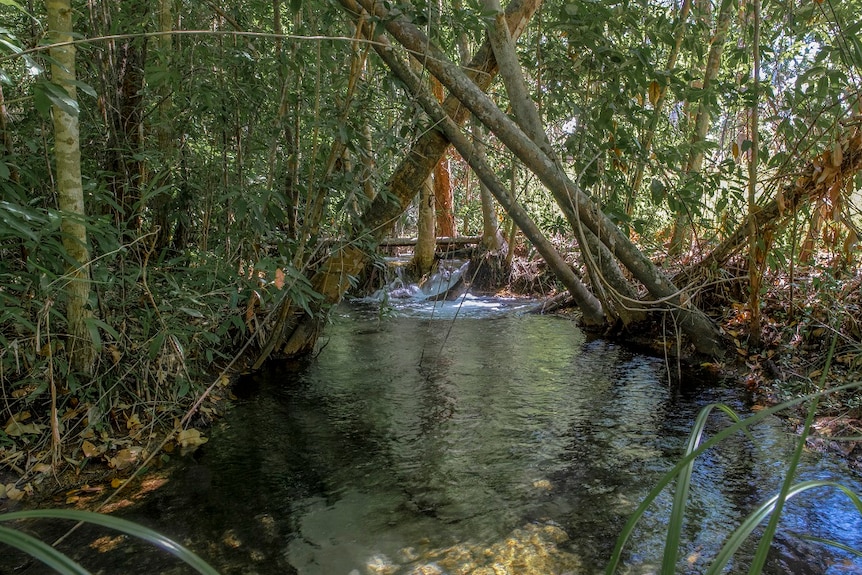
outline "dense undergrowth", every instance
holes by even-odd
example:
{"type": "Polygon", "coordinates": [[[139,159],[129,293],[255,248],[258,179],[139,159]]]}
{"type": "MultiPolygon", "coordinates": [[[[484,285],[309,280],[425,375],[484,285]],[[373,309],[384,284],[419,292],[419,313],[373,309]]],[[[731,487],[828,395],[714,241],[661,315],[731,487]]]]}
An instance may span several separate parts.
{"type": "Polygon", "coordinates": [[[11,269],[1,265],[3,310],[0,325],[0,424],[0,498],[18,499],[44,485],[50,490],[70,483],[90,481],[93,472],[109,479],[125,478],[158,450],[157,464],[178,444],[193,445],[204,440],[193,431],[208,424],[224,410],[230,376],[240,368],[226,369],[256,331],[258,314],[283,292],[265,280],[267,261],[253,269],[213,254],[192,255],[165,262],[149,262],[147,252],[133,243],[108,254],[93,266],[99,319],[92,319],[89,328],[99,352],[91,374],[76,371],[69,360],[72,344],[65,330],[65,319],[58,304],[64,277],[36,264],[37,258],[31,254],[32,269],[11,269]],[[165,436],[183,433],[162,446],[165,436]],[[209,386],[205,401],[198,402],[209,386]]]}
{"type": "MultiPolygon", "coordinates": [[[[155,466],[168,460],[173,449],[205,442],[204,428],[230,404],[230,378],[247,366],[240,351],[259,349],[255,340],[263,317],[286,292],[303,302],[314,296],[294,275],[272,272],[273,259],[251,268],[212,256],[191,256],[154,264],[132,245],[97,271],[99,320],[91,326],[100,352],[92,375],[77,373],[70,367],[63,318],[55,303],[63,276],[47,281],[44,269],[5,270],[6,286],[0,294],[4,299],[0,377],[4,402],[0,409],[0,464],[3,476],[0,498],[19,499],[31,493],[95,480],[119,483],[146,461],[155,466]]],[[[825,380],[831,387],[859,379],[862,368],[860,270],[824,265],[797,269],[793,278],[784,273],[767,274],[762,342],[759,348],[749,348],[747,307],[738,300],[745,289],[745,274],[723,270],[724,281],[711,284],[717,288],[700,292],[700,305],[711,311],[727,335],[731,348],[725,362],[708,364],[711,370],[736,375],[758,403],[773,405],[820,389],[814,382],[823,377],[825,349],[833,335],[837,338],[836,351],[825,380]]],[[[855,389],[827,395],[821,402],[813,434],[824,436],[827,445],[862,463],[862,450],[852,442],[831,443],[827,436],[858,433],[862,416],[862,399],[855,389]]],[[[559,287],[538,258],[521,248],[508,289],[536,295],[552,295],[559,287]]],[[[655,349],[674,347],[675,333],[653,334],[655,349]]]]}

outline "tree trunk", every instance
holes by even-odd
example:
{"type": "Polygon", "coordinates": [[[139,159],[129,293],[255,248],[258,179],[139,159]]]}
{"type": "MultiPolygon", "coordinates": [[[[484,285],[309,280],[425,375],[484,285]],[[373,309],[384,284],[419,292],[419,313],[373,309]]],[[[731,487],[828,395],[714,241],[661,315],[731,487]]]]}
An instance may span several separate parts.
{"type": "MultiPolygon", "coordinates": [[[[503,247],[504,243],[502,235],[498,228],[493,196],[491,192],[485,184],[480,179],[479,183],[480,189],[480,197],[483,227],[482,238],[482,246],[489,251],[498,251],[503,247]]],[[[475,154],[485,158],[484,133],[482,126],[477,120],[472,123],[471,129],[475,154]]]]}
{"type": "Polygon", "coordinates": [[[723,355],[720,335],[715,325],[689,301],[684,301],[679,291],[650,260],[631,243],[627,235],[623,234],[580,188],[565,175],[493,102],[414,25],[403,17],[390,15],[381,4],[376,4],[371,0],[359,0],[360,4],[384,22],[387,30],[407,49],[422,56],[420,60],[429,72],[438,78],[449,91],[450,95],[454,95],[514,153],[555,193],[568,198],[571,206],[579,216],[581,221],[591,230],[650,292],[652,296],[675,308],[680,327],[687,333],[699,352],[714,356],[723,355]]]}
{"type": "MultiPolygon", "coordinates": [[[[712,87],[719,70],[724,45],[732,14],[731,8],[733,4],[731,0],[722,0],[710,48],[702,82],[702,91],[706,95],[712,87]]],[[[710,112],[708,98],[702,96],[699,101],[695,121],[694,131],[691,141],[691,148],[683,176],[683,188],[689,183],[693,177],[701,172],[704,159],[704,149],[702,144],[705,140],[710,124],[710,112]]],[[[692,230],[692,222],[689,214],[680,211],[675,216],[673,232],[669,250],[670,255],[680,255],[691,242],[692,230]]]]}
{"type": "MultiPolygon", "coordinates": [[[[643,159],[638,162],[629,193],[626,198],[625,209],[627,215],[631,216],[633,212],[635,201],[641,186],[646,165],[650,154],[652,143],[663,108],[667,93],[667,86],[662,86],[654,80],[654,84],[657,90],[657,95],[653,99],[653,89],[651,85],[649,98],[653,107],[653,113],[650,118],[649,124],[641,139],[641,152],[643,159]]],[[[691,0],[683,0],[675,29],[674,43],[668,58],[666,69],[668,77],[672,74],[687,27],[687,21],[691,6],[691,0]]]]}
{"type": "MultiPolygon", "coordinates": [[[[645,319],[644,312],[633,308],[637,303],[637,294],[623,276],[619,267],[608,250],[591,231],[582,226],[570,203],[568,195],[553,194],[562,209],[579,242],[586,267],[590,277],[594,293],[602,303],[606,315],[617,317],[626,325],[645,319]]],[[[562,172],[557,156],[548,138],[538,111],[529,94],[513,43],[498,0],[483,0],[483,7],[489,13],[495,14],[493,23],[489,24],[488,34],[517,123],[524,132],[562,172]]]]}
{"type": "Polygon", "coordinates": [[[362,166],[360,174],[364,195],[369,202],[373,200],[376,195],[376,191],[373,182],[373,175],[375,168],[373,142],[370,125],[367,120],[363,120],[362,131],[362,143],[361,162],[362,166]]]}
{"type": "MultiPolygon", "coordinates": [[[[749,329],[749,345],[754,348],[759,347],[761,342],[761,325],[760,290],[763,274],[762,270],[769,247],[767,238],[763,236],[758,237],[758,231],[752,216],[749,231],[749,308],[750,312],[749,329]]],[[[759,209],[756,201],[757,169],[759,154],[758,111],[760,86],[759,82],[760,66],[760,0],[753,0],[753,64],[753,102],[751,108],[751,137],[752,147],[750,152],[748,176],[748,207],[749,215],[753,215],[759,209]]]]}
{"type": "MultiPolygon", "coordinates": [[[[436,236],[441,237],[454,237],[456,233],[453,201],[453,193],[448,159],[445,152],[436,164],[433,171],[433,181],[435,201],[435,214],[436,236]]],[[[435,78],[431,78],[431,84],[434,95],[441,103],[444,99],[442,86],[435,78]]]]}
{"type": "MultiPolygon", "coordinates": [[[[515,250],[518,227],[514,220],[510,216],[510,225],[507,236],[507,243],[506,264],[507,268],[511,269],[515,250]]],[[[516,201],[517,184],[518,178],[519,168],[517,160],[512,160],[512,175],[509,190],[509,197],[512,202],[516,201]]]]}
{"type": "MultiPolygon", "coordinates": [[[[84,224],[85,210],[80,161],[79,127],[77,114],[68,113],[58,106],[52,106],[52,112],[54,125],[58,204],[61,215],[62,244],[73,263],[67,268],[65,289],[66,303],[66,315],[71,343],[67,348],[73,368],[87,374],[91,373],[96,353],[94,343],[89,333],[87,322],[93,315],[87,306],[91,290],[89,274],[89,254],[86,228],[84,224]]],[[[52,81],[67,93],[71,101],[77,103],[76,90],[75,45],[69,44],[50,47],[52,81]]],[[[52,42],[63,43],[72,41],[72,10],[70,0],[47,0],[48,30],[52,42]]]]}
{"type": "MultiPolygon", "coordinates": [[[[376,241],[386,236],[415,196],[418,187],[428,176],[449,145],[448,141],[438,130],[427,130],[414,144],[387,182],[388,194],[378,194],[359,219],[352,241],[337,249],[314,275],[311,281],[312,287],[324,297],[314,308],[322,317],[321,307],[338,302],[349,287],[348,276],[359,274],[369,259],[357,246],[356,240],[376,241]],[[331,288],[337,285],[341,290],[331,288]]],[[[313,347],[323,317],[307,318],[300,322],[291,312],[290,302],[285,302],[268,341],[255,365],[260,365],[272,350],[279,349],[282,355],[289,356],[308,351],[313,347]]],[[[498,69],[489,44],[485,42],[465,68],[468,75],[480,89],[487,89],[498,69]]],[[[514,38],[521,34],[542,0],[513,0],[507,8],[507,15],[510,31],[514,38]]],[[[463,124],[470,114],[451,93],[444,102],[443,109],[457,124],[463,124]]],[[[362,12],[352,0],[339,0],[347,12],[356,17],[362,12]]]]}
{"type": "Polygon", "coordinates": [[[425,181],[420,192],[418,206],[418,220],[417,243],[414,249],[414,254],[409,266],[409,270],[416,280],[420,280],[432,271],[435,256],[436,242],[435,226],[436,222],[435,195],[434,184],[430,175],[425,181]]]}
{"type": "MultiPolygon", "coordinates": [[[[157,170],[158,184],[163,190],[155,197],[153,208],[154,220],[153,224],[157,231],[154,243],[156,254],[169,246],[171,234],[171,220],[170,216],[172,193],[172,168],[175,152],[173,125],[174,120],[171,96],[171,86],[166,82],[158,88],[160,100],[157,109],[157,121],[155,128],[158,149],[161,154],[161,164],[157,170]]],[[[170,64],[171,52],[173,48],[173,0],[159,0],[158,22],[160,34],[157,38],[158,56],[158,65],[168,71],[170,64]]]]}

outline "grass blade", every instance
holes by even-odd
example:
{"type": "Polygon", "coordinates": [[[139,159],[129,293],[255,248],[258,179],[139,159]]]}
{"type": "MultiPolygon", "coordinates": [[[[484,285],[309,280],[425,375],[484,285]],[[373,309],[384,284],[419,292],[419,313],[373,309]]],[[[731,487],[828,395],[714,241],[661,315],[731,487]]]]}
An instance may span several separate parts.
{"type": "Polygon", "coordinates": [[[637,524],[645,512],[658,496],[674,479],[683,467],[707,450],[739,431],[744,431],[753,425],[771,416],[815,398],[860,387],[862,382],[853,382],[797,398],[760,411],[725,428],[699,446],[696,450],[682,458],[676,465],[662,476],[653,488],[630,516],[618,537],[605,571],[606,575],[614,575],[622,559],[622,553],[637,524]]]}
{"type": "MultiPolygon", "coordinates": [[[[661,571],[662,575],[675,575],[686,507],[696,455],[679,470],[666,537],[661,571]]],[[[684,452],[685,457],[692,455],[697,449],[701,442],[707,421],[711,413],[716,409],[724,411],[736,424],[742,420],[733,409],[723,404],[711,404],[701,409],[696,419],[684,452]]]]}
{"type": "MultiPolygon", "coordinates": [[[[756,575],[760,573],[766,560],[779,521],[786,497],[792,487],[798,466],[806,443],[806,439],[809,434],[816,415],[820,397],[819,396],[812,399],[807,412],[806,419],[796,445],[793,455],[790,460],[783,484],[775,502],[775,508],[759,544],[748,575],[756,575]]],[[[824,388],[826,378],[830,368],[839,332],[835,330],[827,355],[819,384],[820,389],[824,388]]]]}
{"type": "Polygon", "coordinates": [[[47,544],[29,535],[8,527],[0,526],[0,542],[23,551],[33,558],[38,560],[57,572],[64,575],[89,575],[88,571],[68,557],[47,544]]]}
{"type": "MultiPolygon", "coordinates": [[[[782,494],[778,493],[765,502],[749,515],[731,535],[728,540],[716,556],[706,575],[719,575],[742,544],[751,534],[761,522],[776,509],[776,505],[782,494]]],[[[821,480],[812,480],[793,485],[784,494],[785,501],[800,493],[816,488],[829,487],[842,490],[851,500],[862,515],[862,501],[857,494],[845,486],[837,482],[821,480]]]]}
{"type": "Polygon", "coordinates": [[[808,541],[819,543],[840,549],[858,557],[862,557],[862,550],[854,548],[836,541],[818,537],[806,535],[800,537],[808,541]]]}
{"type": "Polygon", "coordinates": [[[84,511],[72,510],[32,510],[4,514],[0,516],[0,521],[19,519],[45,518],[54,519],[66,519],[85,522],[102,526],[116,530],[149,542],[173,555],[195,569],[199,573],[206,575],[218,575],[217,571],[197,555],[190,550],[169,538],[153,530],[130,521],[116,517],[84,511]]]}

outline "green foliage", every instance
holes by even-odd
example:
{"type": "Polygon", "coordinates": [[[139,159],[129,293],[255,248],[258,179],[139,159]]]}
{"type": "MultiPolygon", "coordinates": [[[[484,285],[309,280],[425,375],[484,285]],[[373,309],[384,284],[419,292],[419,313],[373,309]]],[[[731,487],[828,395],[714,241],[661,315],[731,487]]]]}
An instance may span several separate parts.
{"type": "MultiPolygon", "coordinates": [[[[707,573],[711,575],[722,573],[733,556],[758,527],[768,518],[768,525],[762,534],[749,573],[760,573],[764,566],[783,506],[788,499],[813,489],[825,487],[839,490],[846,495],[862,515],[862,498],[847,487],[834,482],[817,480],[794,483],[798,465],[821,398],[829,394],[850,390],[858,390],[862,384],[857,382],[814,393],[762,410],[747,418],[741,418],[730,408],[721,404],[712,404],[702,409],[695,422],[682,458],[672,469],[667,472],[630,517],[619,536],[606,571],[608,575],[615,573],[622,559],[624,547],[646,510],[671,483],[676,482],[673,503],[669,519],[661,570],[664,575],[676,573],[678,556],[692,472],[697,457],[737,432],[748,433],[749,429],[764,418],[781,412],[805,402],[809,404],[802,432],[796,441],[796,448],[788,463],[784,482],[778,493],[760,505],[744,519],[728,538],[712,562],[707,573]],[[707,441],[703,441],[704,430],[710,414],[717,408],[724,412],[734,421],[707,441]]],[[[837,338],[832,341],[819,386],[823,390],[837,338]]]]}
{"type": "MultiPolygon", "coordinates": [[[[108,515],[74,510],[48,509],[5,513],[0,516],[0,522],[8,522],[32,519],[73,520],[106,527],[146,541],[173,555],[199,573],[206,575],[217,575],[217,571],[190,550],[176,542],[150,529],[130,521],[108,515]]],[[[61,574],[85,574],[89,573],[86,569],[59,551],[32,536],[10,527],[0,526],[0,542],[21,550],[61,574]]]]}

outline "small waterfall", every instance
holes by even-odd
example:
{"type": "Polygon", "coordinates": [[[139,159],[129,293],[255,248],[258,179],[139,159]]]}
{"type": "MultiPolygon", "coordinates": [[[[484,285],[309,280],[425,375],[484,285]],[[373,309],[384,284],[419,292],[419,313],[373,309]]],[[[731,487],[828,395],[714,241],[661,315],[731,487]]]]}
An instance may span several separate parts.
{"type": "Polygon", "coordinates": [[[359,299],[358,301],[372,301],[379,302],[391,299],[422,301],[427,300],[455,299],[463,294],[467,288],[466,274],[469,267],[469,262],[440,262],[437,272],[418,284],[406,282],[400,265],[389,268],[394,271],[395,277],[388,283],[368,297],[359,299]]]}

